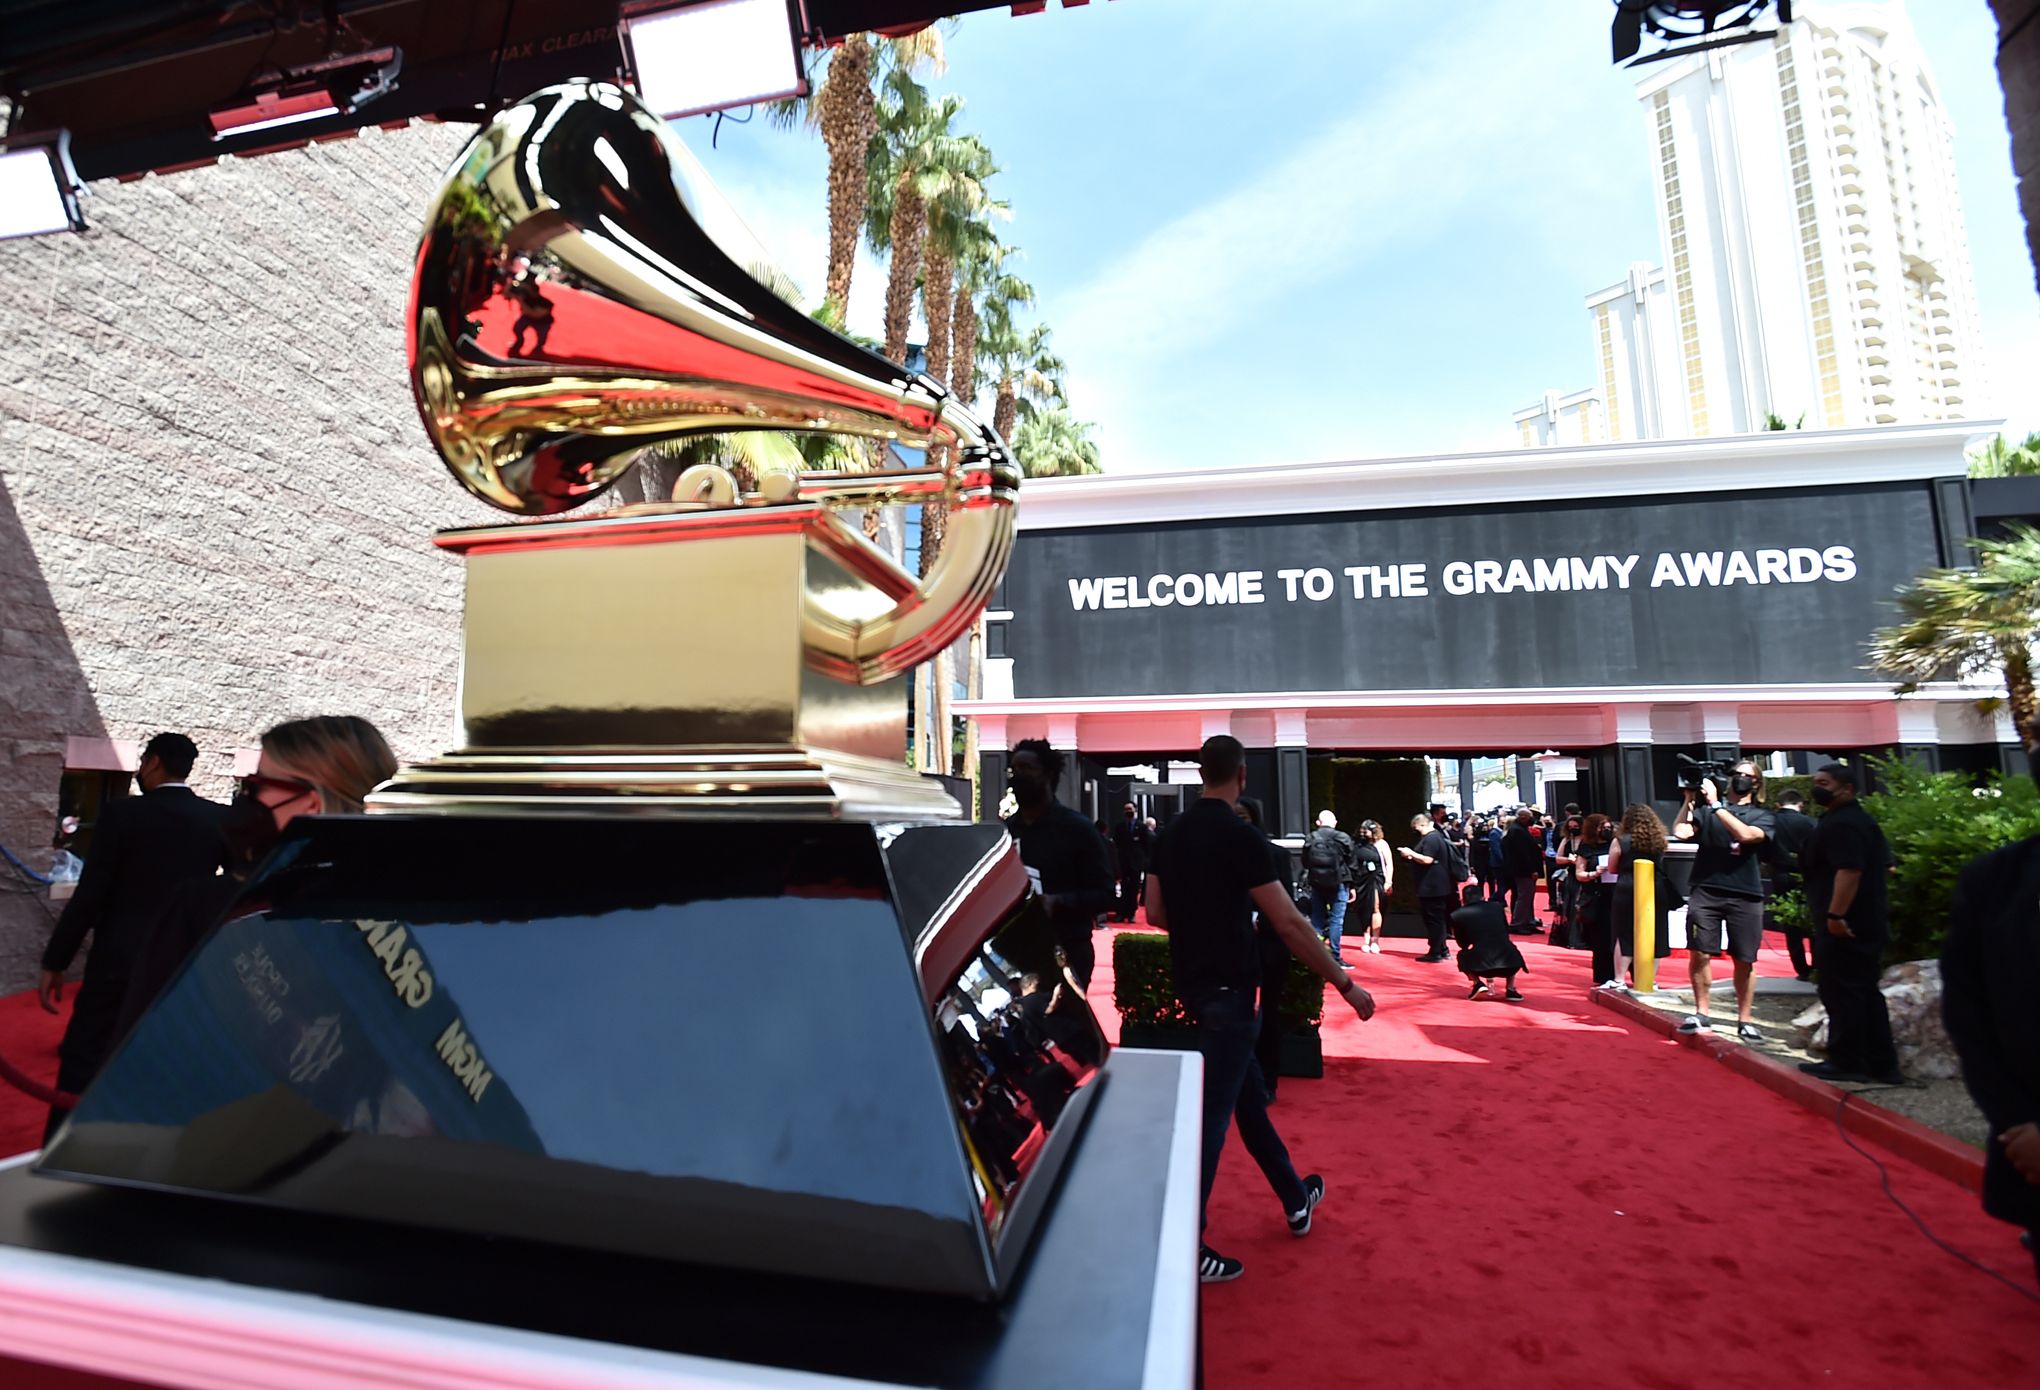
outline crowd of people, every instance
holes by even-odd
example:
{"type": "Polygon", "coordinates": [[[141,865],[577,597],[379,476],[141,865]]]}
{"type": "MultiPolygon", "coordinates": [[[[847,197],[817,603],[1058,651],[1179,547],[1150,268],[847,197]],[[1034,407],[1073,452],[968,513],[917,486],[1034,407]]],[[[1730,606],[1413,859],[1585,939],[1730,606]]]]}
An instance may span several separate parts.
{"type": "MultiPolygon", "coordinates": [[[[1530,807],[1465,816],[1435,803],[1409,820],[1413,843],[1394,846],[1371,818],[1348,833],[1327,807],[1295,856],[1266,835],[1259,803],[1246,795],[1245,749],[1223,734],[1200,748],[1201,797],[1163,827],[1127,803],[1117,824],[1103,827],[1055,799],[1065,756],[1042,740],[1021,741],[1010,754],[1011,832],[1076,989],[1088,987],[1095,964],[1094,932],[1107,920],[1136,918],[1170,934],[1175,993],[1196,1026],[1205,1066],[1201,1195],[1207,1203],[1225,1137],[1234,1126],[1277,1197],[1289,1231],[1305,1237],[1327,1188],[1320,1174],[1299,1175],[1271,1116],[1281,1040],[1276,997],[1299,960],[1364,1021],[1376,1007],[1344,956],[1376,955],[1399,872],[1416,900],[1426,948],[1416,962],[1455,964],[1471,999],[1523,1000],[1516,978],[1528,967],[1513,937],[1549,931],[1554,944],[1589,950],[1598,989],[1626,989],[1637,948],[1638,866],[1655,867],[1653,954],[1671,950],[1670,913],[1682,907],[1693,1007],[1679,1031],[1710,1031],[1714,961],[1730,958],[1738,1037],[1754,1040],[1755,968],[1773,895],[1802,894],[1808,926],[1792,949],[1795,970],[1815,976],[1830,1019],[1827,1058],[1803,1068],[1830,1081],[1901,1081],[1880,982],[1891,853],[1848,764],[1827,763],[1810,779],[1818,820],[1795,792],[1766,805],[1762,767],[1748,759],[1685,786],[1670,824],[1641,802],[1612,817],[1568,805],[1555,817],[1530,807]],[[1674,842],[1693,845],[1691,872],[1677,881],[1661,871],[1674,842]]],[[[288,721],[263,734],[260,760],[228,806],[200,799],[187,782],[200,752],[188,736],[159,733],[140,757],[137,796],[112,803],[101,818],[76,888],[45,950],[38,990],[43,1008],[58,1013],[70,968],[88,939],[91,947],[61,1046],[58,1091],[77,1095],[230,905],[248,875],[297,816],[358,811],[371,789],[397,771],[388,744],[366,719],[338,716],[288,721]]],[[[1986,1203],[1996,1214],[2040,1230],[2040,1025],[2019,991],[2040,961],[2030,922],[2003,906],[2040,891],[2040,838],[1980,859],[1963,875],[1945,958],[1947,1024],[1972,1089],[1997,1133],[1988,1158],[1986,1203]]],[[[1004,1106],[1053,1107],[1052,1093],[1009,1095],[989,1086],[972,1093],[973,1122],[1000,1124],[1004,1106]]],[[[1207,1283],[1238,1278],[1242,1264],[1204,1245],[1198,1271],[1207,1283]]],[[[983,1049],[985,1076],[1022,1074],[996,1057],[1000,1034],[983,1049]]],[[[1036,975],[1016,1011],[1060,993],[1036,975]]]]}

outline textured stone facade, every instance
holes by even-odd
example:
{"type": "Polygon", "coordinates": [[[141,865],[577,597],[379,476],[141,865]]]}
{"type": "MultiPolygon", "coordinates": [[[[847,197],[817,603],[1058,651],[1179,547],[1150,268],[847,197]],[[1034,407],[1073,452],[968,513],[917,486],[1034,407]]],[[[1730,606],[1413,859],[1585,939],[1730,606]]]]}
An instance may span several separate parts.
{"type": "MultiPolygon", "coordinates": [[[[425,125],[91,189],[87,234],[0,242],[0,842],[38,871],[48,867],[67,738],[141,740],[164,728],[190,733],[204,752],[193,781],[203,794],[224,799],[235,755],[274,721],[311,713],[356,712],[375,721],[407,759],[443,749],[453,733],[460,589],[459,563],[429,545],[432,530],[494,516],[453,484],[422,435],[405,376],[403,316],[416,237],[429,196],[470,129],[425,125]]],[[[52,910],[38,893],[0,891],[0,993],[30,984],[52,910]]],[[[20,876],[0,868],[0,889],[20,889],[20,876]]]]}

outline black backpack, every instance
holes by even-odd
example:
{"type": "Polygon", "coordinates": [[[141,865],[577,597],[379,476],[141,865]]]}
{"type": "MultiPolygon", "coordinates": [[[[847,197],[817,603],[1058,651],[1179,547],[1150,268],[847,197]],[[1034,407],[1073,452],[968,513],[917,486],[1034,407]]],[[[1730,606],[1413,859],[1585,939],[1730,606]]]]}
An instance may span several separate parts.
{"type": "Polygon", "coordinates": [[[1341,866],[1344,858],[1338,840],[1342,837],[1338,831],[1322,827],[1307,838],[1303,859],[1308,881],[1313,888],[1329,892],[1339,887],[1341,866]]]}

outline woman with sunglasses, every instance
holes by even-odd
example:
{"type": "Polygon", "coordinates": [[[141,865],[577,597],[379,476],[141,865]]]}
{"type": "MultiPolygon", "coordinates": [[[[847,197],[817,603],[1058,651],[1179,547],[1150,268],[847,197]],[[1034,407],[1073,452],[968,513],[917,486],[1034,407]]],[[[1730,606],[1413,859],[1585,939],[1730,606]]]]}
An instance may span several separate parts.
{"type": "Polygon", "coordinates": [[[306,815],[359,813],[369,792],[396,772],[398,763],[380,732],[368,720],[349,715],[311,717],[276,725],[262,735],[257,771],[241,778],[222,828],[228,854],[220,876],[195,882],[172,898],[150,938],[124,1001],[119,1033],[123,1037],[233,904],[250,874],[265,859],[291,821],[306,815]]]}

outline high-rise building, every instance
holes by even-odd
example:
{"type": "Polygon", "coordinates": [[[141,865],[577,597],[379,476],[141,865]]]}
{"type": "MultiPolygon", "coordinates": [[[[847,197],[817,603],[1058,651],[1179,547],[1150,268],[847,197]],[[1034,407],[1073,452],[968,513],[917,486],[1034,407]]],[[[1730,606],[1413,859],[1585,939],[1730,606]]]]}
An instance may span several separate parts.
{"type": "MultiPolygon", "coordinates": [[[[1590,391],[1608,439],[1705,436],[1763,429],[1769,416],[1813,429],[1970,417],[1985,413],[1987,386],[1974,281],[1956,181],[1951,127],[1901,0],[1852,0],[1848,3],[1803,3],[1774,39],[1693,54],[1648,70],[1637,86],[1657,196],[1662,265],[1632,264],[1624,281],[1587,297],[1598,381],[1590,391]]],[[[1547,435],[1538,406],[1514,417],[1527,434],[1547,435]]]]}

